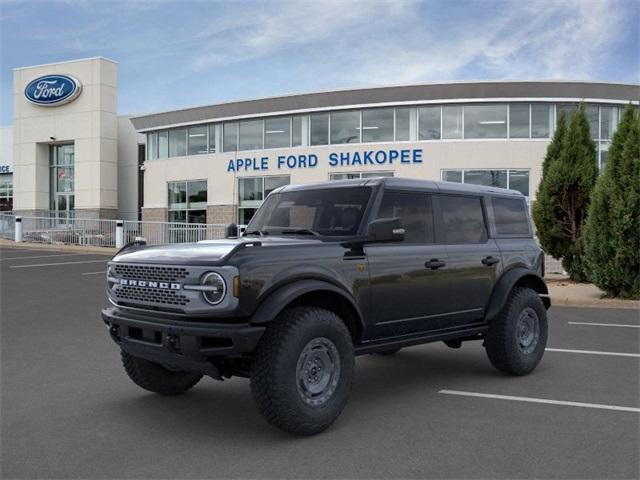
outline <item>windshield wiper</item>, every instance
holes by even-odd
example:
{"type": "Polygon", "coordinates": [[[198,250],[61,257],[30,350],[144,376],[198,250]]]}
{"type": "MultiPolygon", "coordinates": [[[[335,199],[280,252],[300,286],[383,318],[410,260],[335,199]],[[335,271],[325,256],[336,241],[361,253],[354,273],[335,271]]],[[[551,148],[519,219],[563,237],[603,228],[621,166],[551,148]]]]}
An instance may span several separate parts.
{"type": "Polygon", "coordinates": [[[321,234],[313,230],[304,228],[299,229],[283,230],[278,233],[283,234],[296,234],[307,235],[311,235],[319,237],[321,236],[321,234]]]}
{"type": "Polygon", "coordinates": [[[264,236],[268,234],[268,232],[261,230],[253,230],[251,231],[245,231],[243,235],[243,236],[252,235],[264,236]]]}

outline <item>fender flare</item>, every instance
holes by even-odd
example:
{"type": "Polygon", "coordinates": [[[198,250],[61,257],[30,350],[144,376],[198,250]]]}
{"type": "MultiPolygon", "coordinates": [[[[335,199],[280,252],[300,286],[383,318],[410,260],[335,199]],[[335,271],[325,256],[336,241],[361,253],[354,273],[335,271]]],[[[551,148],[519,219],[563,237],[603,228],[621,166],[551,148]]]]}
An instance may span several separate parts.
{"type": "Polygon", "coordinates": [[[514,286],[521,281],[527,286],[534,289],[541,297],[546,309],[550,308],[550,300],[548,294],[548,289],[542,277],[537,273],[522,267],[516,267],[504,273],[498,280],[491,295],[486,311],[485,320],[490,321],[496,317],[503,308],[514,286]]]}
{"type": "Polygon", "coordinates": [[[305,294],[318,291],[327,291],[339,295],[346,301],[356,314],[355,320],[358,322],[360,328],[364,331],[364,326],[362,313],[351,296],[343,289],[327,281],[314,279],[304,279],[288,283],[278,287],[261,302],[251,317],[251,324],[264,324],[273,321],[280,312],[289,304],[296,299],[305,294]]]}

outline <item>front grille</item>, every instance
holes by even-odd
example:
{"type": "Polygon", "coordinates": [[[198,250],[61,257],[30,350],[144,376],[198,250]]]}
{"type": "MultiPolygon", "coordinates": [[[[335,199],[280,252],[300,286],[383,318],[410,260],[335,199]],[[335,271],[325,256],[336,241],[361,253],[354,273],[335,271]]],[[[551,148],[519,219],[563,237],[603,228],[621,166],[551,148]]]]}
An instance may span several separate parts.
{"type": "Polygon", "coordinates": [[[115,264],[115,273],[118,277],[122,277],[130,279],[139,279],[148,281],[177,282],[188,277],[189,273],[186,268],[178,267],[153,266],[141,265],[137,265],[115,264]]]}
{"type": "Polygon", "coordinates": [[[118,285],[115,289],[115,294],[118,300],[125,302],[142,302],[178,306],[186,306],[190,301],[186,296],[174,290],[123,285],[118,285]]]}

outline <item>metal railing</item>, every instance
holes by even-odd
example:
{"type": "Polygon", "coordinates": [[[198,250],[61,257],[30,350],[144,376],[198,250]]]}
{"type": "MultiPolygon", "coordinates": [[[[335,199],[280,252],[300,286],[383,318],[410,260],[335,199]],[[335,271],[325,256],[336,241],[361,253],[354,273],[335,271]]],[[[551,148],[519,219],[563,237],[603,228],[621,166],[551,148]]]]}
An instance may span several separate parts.
{"type": "Polygon", "coordinates": [[[129,242],[139,239],[143,239],[150,245],[196,242],[202,240],[224,238],[227,226],[223,224],[200,224],[109,220],[97,219],[64,218],[51,216],[39,217],[31,217],[0,214],[0,237],[22,242],[108,247],[120,247],[129,242]],[[16,232],[16,217],[21,227],[16,232]]]}

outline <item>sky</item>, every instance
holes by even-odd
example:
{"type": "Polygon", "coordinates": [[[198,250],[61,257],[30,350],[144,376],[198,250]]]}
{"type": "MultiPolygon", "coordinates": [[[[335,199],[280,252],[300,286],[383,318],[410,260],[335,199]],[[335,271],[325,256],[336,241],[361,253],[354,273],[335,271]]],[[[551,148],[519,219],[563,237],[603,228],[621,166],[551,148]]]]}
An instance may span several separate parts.
{"type": "Polygon", "coordinates": [[[242,99],[358,87],[472,80],[519,80],[544,79],[640,82],[640,0],[519,0],[347,1],[343,0],[299,1],[198,1],[0,0],[0,126],[12,124],[12,68],[102,55],[118,62],[119,76],[118,113],[140,114],[242,99]]]}

